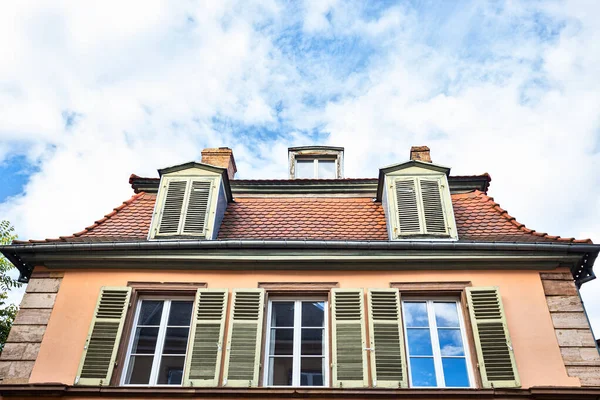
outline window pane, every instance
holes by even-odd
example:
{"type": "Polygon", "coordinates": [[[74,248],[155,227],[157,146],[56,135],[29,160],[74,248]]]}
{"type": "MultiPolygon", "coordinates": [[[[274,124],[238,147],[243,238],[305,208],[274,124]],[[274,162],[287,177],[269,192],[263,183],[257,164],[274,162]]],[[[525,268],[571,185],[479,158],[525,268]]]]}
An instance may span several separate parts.
{"type": "Polygon", "coordinates": [[[336,179],[336,164],[334,160],[318,160],[318,178],[323,179],[336,179]]]}
{"type": "Polygon", "coordinates": [[[133,345],[132,354],[154,354],[158,335],[159,328],[146,328],[136,328],[136,332],[133,345]]]}
{"type": "Polygon", "coordinates": [[[269,354],[272,355],[293,355],[293,329],[283,328],[275,329],[271,329],[270,345],[269,354]]]}
{"type": "Polygon", "coordinates": [[[172,301],[171,304],[168,322],[168,326],[190,326],[190,322],[193,304],[193,302],[189,301],[172,301]]]}
{"type": "Polygon", "coordinates": [[[466,362],[465,358],[442,358],[443,367],[445,383],[447,387],[469,387],[469,380],[467,371],[466,362]]]}
{"type": "Polygon", "coordinates": [[[127,383],[130,384],[148,384],[149,382],[152,365],[153,356],[131,356],[129,366],[128,380],[127,383]]]}
{"type": "Polygon", "coordinates": [[[186,352],[188,338],[189,328],[167,328],[165,340],[163,350],[163,354],[185,354],[186,352]]]}
{"type": "Polygon", "coordinates": [[[434,302],[434,307],[435,313],[436,323],[438,327],[460,327],[458,318],[457,305],[455,302],[434,302]]]}
{"type": "Polygon", "coordinates": [[[464,356],[464,352],[461,333],[460,329],[438,329],[438,335],[440,343],[441,355],[444,356],[464,356]]]}
{"type": "Polygon", "coordinates": [[[272,308],[271,327],[293,327],[294,321],[294,302],[272,302],[272,308]]]}
{"type": "Polygon", "coordinates": [[[407,327],[427,327],[429,326],[426,303],[424,302],[404,302],[404,319],[405,317],[407,327]]]}
{"type": "Polygon", "coordinates": [[[303,357],[301,360],[301,369],[300,382],[301,386],[323,386],[323,358],[303,357]]]}
{"type": "Polygon", "coordinates": [[[323,355],[323,328],[319,329],[302,329],[301,336],[301,355],[323,355]]]}
{"type": "Polygon", "coordinates": [[[141,307],[138,321],[138,325],[151,325],[156,326],[160,325],[164,301],[157,301],[143,300],[141,307]]]}
{"type": "Polygon", "coordinates": [[[271,357],[269,361],[269,385],[282,386],[290,386],[292,383],[292,369],[293,361],[292,357],[271,357]]]}
{"type": "Polygon", "coordinates": [[[324,302],[302,302],[302,327],[324,327],[324,302]]]}
{"type": "Polygon", "coordinates": [[[295,177],[298,178],[310,179],[314,178],[314,160],[296,160],[295,177]]]}
{"type": "Polygon", "coordinates": [[[431,338],[429,329],[425,328],[408,328],[407,332],[409,352],[411,356],[429,356],[433,355],[432,348],[431,338]]]}
{"type": "Polygon", "coordinates": [[[437,386],[434,363],[433,358],[412,358],[412,356],[410,360],[411,366],[411,382],[412,386],[425,387],[433,387],[437,386]]]}
{"type": "Polygon", "coordinates": [[[181,385],[182,380],[185,357],[181,356],[166,356],[162,358],[158,376],[157,383],[158,384],[181,385]]]}

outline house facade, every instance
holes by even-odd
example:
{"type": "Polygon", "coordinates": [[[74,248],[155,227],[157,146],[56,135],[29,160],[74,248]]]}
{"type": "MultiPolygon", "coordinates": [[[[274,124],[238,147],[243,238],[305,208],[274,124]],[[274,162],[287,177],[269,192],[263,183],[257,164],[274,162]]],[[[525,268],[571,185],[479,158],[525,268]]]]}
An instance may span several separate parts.
{"type": "Polygon", "coordinates": [[[452,176],[449,168],[433,163],[428,147],[412,147],[408,161],[379,169],[379,176],[369,179],[344,179],[344,148],[314,146],[289,148],[289,179],[239,180],[232,150],[225,148],[203,150],[201,160],[158,170],[158,177],[129,177],[134,196],[80,233],[53,239],[12,243],[0,250],[20,271],[20,279],[29,284],[0,361],[0,396],[8,398],[208,398],[505,399],[597,399],[600,395],[600,358],[577,288],[595,277],[592,268],[600,247],[589,241],[553,236],[526,228],[487,195],[490,175],[452,176]]]}

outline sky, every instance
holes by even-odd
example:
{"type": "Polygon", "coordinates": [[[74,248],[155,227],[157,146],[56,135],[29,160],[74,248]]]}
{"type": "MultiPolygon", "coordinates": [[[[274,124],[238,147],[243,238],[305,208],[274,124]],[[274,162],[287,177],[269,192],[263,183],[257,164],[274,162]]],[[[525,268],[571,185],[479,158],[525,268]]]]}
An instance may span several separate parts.
{"type": "MultiPolygon", "coordinates": [[[[287,147],[312,144],[344,146],[346,177],[376,177],[380,167],[407,160],[411,145],[429,145],[434,162],[451,167],[454,175],[492,174],[490,193],[503,208],[530,228],[555,235],[600,240],[600,23],[600,1],[371,1],[220,1],[161,0],[84,2],[22,1],[0,4],[0,219],[10,220],[21,239],[55,237],[80,231],[132,195],[128,175],[157,176],[156,169],[200,158],[202,148],[228,146],[234,150],[239,178],[287,178],[287,147]]],[[[596,336],[600,338],[600,279],[583,286],[582,293],[596,336]]],[[[21,290],[10,294],[18,302],[21,290]]]]}

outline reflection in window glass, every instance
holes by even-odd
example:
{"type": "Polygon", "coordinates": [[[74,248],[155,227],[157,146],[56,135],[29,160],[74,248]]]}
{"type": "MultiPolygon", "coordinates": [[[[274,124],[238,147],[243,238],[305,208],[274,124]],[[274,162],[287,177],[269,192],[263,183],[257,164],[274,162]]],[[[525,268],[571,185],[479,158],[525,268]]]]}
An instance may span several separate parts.
{"type": "Polygon", "coordinates": [[[137,324],[133,328],[133,333],[125,373],[124,384],[149,385],[181,385],[190,328],[193,301],[149,300],[141,300],[138,304],[138,313],[137,324]]]}
{"type": "Polygon", "coordinates": [[[315,178],[314,167],[314,160],[310,159],[311,160],[296,160],[295,177],[299,179],[311,179],[315,178]]]}
{"type": "Polygon", "coordinates": [[[318,160],[318,179],[336,179],[336,164],[335,160],[318,160]]]}
{"type": "Polygon", "coordinates": [[[269,331],[267,347],[268,351],[266,364],[268,368],[264,385],[271,386],[325,386],[324,368],[326,364],[327,350],[327,343],[325,339],[326,301],[305,301],[301,300],[287,301],[272,300],[269,304],[270,318],[269,331]]]}
{"type": "Polygon", "coordinates": [[[471,387],[464,345],[464,332],[460,323],[458,302],[454,301],[403,301],[403,311],[407,342],[407,351],[409,362],[409,368],[410,386],[415,387],[471,387]]]}

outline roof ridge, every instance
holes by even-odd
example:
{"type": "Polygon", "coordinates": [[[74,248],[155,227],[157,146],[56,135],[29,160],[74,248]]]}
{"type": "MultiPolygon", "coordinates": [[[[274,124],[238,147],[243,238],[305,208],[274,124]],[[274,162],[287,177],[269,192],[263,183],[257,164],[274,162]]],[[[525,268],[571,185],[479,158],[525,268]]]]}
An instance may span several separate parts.
{"type": "Polygon", "coordinates": [[[544,232],[539,232],[533,229],[527,228],[525,224],[518,222],[516,218],[509,214],[507,210],[503,209],[493,198],[485,193],[475,189],[476,196],[482,198],[483,202],[487,202],[491,203],[491,208],[499,212],[500,215],[521,231],[527,234],[550,239],[562,242],[583,243],[593,243],[592,239],[577,239],[573,237],[568,238],[559,236],[550,235],[544,232]]]}

